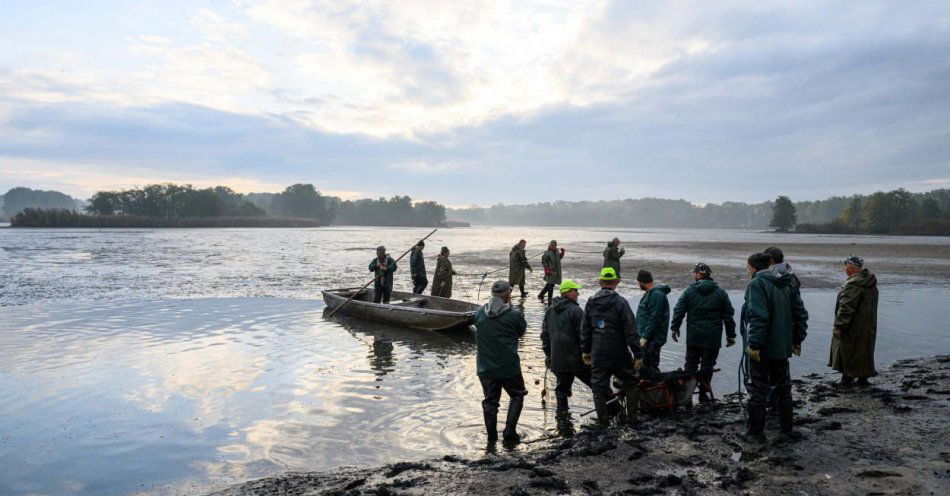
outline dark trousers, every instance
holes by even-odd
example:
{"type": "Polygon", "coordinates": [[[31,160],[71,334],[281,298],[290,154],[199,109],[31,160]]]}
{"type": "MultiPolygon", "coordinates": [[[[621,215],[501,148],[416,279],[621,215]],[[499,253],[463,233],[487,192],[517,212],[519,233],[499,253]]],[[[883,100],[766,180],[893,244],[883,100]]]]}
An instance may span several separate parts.
{"type": "Polygon", "coordinates": [[[632,387],[637,385],[639,381],[632,364],[613,367],[595,366],[591,368],[591,388],[595,399],[600,398],[606,398],[611,394],[610,381],[611,377],[615,375],[622,384],[622,388],[632,387]]]}
{"type": "Polygon", "coordinates": [[[392,288],[378,282],[374,284],[374,303],[381,303],[388,304],[390,303],[392,288]]]}
{"type": "Polygon", "coordinates": [[[546,284],[539,294],[538,293],[538,297],[543,299],[545,294],[546,294],[549,301],[553,298],[554,284],[546,284]]]}
{"type": "Polygon", "coordinates": [[[520,293],[522,297],[526,295],[524,288],[524,284],[522,282],[521,284],[513,285],[519,288],[520,292],[520,293]]]}
{"type": "Polygon", "coordinates": [[[572,388],[575,377],[590,388],[591,386],[591,369],[583,369],[583,370],[563,372],[554,372],[556,380],[555,395],[558,398],[567,398],[572,396],[572,388]]]}
{"type": "Polygon", "coordinates": [[[788,359],[774,359],[762,358],[761,362],[749,359],[750,380],[751,378],[749,406],[749,431],[755,433],[761,433],[764,429],[767,410],[769,401],[768,396],[771,389],[775,397],[775,403],[778,409],[781,427],[784,432],[791,432],[793,423],[793,410],[789,364],[788,359]]]}
{"type": "Polygon", "coordinates": [[[711,393],[711,388],[708,387],[711,381],[720,350],[719,348],[704,348],[697,346],[690,346],[688,345],[686,349],[684,371],[694,373],[698,371],[697,377],[699,380],[700,393],[705,392],[711,393]]]}
{"type": "Polygon", "coordinates": [[[422,294],[425,289],[428,285],[428,280],[425,276],[417,277],[414,276],[412,279],[413,283],[413,294],[422,294]]]}
{"type": "Polygon", "coordinates": [[[653,341],[648,341],[646,348],[643,351],[643,360],[642,365],[643,367],[659,371],[660,357],[661,349],[663,345],[653,341]]]}
{"type": "Polygon", "coordinates": [[[504,433],[505,439],[517,436],[516,427],[523,407],[524,399],[527,393],[523,377],[519,372],[518,376],[501,379],[478,377],[483,389],[484,398],[482,405],[487,434],[490,441],[497,438],[497,416],[502,389],[506,392],[510,398],[504,433]]]}

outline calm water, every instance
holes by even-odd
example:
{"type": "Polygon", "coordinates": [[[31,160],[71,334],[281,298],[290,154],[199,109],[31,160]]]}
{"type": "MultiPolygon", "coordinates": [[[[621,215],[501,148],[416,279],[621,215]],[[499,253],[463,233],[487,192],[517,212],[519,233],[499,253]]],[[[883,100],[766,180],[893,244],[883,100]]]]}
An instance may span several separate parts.
{"type": "MultiPolygon", "coordinates": [[[[0,494],[108,494],[138,492],[193,492],[289,470],[315,470],[458,453],[475,455],[483,449],[479,387],[474,372],[474,339],[470,332],[428,333],[324,316],[318,289],[359,284],[366,276],[367,250],[382,242],[398,253],[423,231],[387,229],[23,231],[0,230],[3,275],[0,290],[0,384],[0,494]]],[[[943,310],[950,305],[950,285],[882,287],[878,362],[884,364],[899,358],[950,352],[943,310]]],[[[506,253],[514,238],[585,241],[610,238],[614,231],[506,228],[441,230],[429,246],[452,245],[459,272],[483,272],[496,266],[466,261],[465,254],[506,253]]],[[[553,430],[553,412],[540,407],[543,365],[538,336],[542,307],[535,299],[524,302],[530,330],[520,346],[530,393],[521,425],[530,440],[553,430]]],[[[825,370],[835,292],[820,289],[803,295],[813,320],[803,357],[792,362],[794,374],[825,370]]],[[[637,240],[655,243],[712,240],[776,243],[775,235],[729,231],[648,230],[623,233],[629,252],[637,240]]],[[[719,393],[735,391],[738,347],[723,350],[715,385],[719,393]]],[[[663,351],[664,369],[681,365],[683,347],[671,342],[663,351]]],[[[933,238],[862,238],[861,242],[915,243],[936,242],[933,238]]],[[[588,389],[578,385],[574,399],[575,411],[592,407],[588,389]]],[[[477,294],[477,277],[458,284],[457,297],[477,294]]],[[[816,237],[808,242],[848,243],[850,238],[816,237]]],[[[640,292],[622,287],[635,305],[640,292]]],[[[738,307],[742,294],[732,291],[733,301],[738,307]]]]}

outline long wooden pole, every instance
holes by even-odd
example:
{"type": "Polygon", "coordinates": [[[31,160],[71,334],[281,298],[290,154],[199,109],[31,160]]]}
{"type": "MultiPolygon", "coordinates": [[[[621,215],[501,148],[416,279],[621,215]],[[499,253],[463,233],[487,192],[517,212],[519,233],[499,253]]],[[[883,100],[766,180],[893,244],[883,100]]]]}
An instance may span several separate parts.
{"type": "MultiPolygon", "coordinates": [[[[343,303],[328,314],[328,317],[332,317],[335,313],[346,305],[351,301],[383,274],[379,274],[375,276],[351,296],[343,303]]],[[[411,247],[393,262],[397,263],[408,254],[411,252],[414,247],[418,245],[418,242],[411,247]]],[[[439,229],[436,228],[426,236],[419,241],[421,242],[427,239],[439,229]]]]}

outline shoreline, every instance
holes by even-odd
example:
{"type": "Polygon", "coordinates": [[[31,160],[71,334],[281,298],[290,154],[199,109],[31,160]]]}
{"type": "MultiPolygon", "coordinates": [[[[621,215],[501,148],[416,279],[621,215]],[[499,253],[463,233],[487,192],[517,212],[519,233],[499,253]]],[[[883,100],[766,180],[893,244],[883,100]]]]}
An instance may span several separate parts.
{"type": "Polygon", "coordinates": [[[812,373],[792,380],[796,429],[804,438],[790,442],[777,435],[777,420],[770,417],[766,433],[770,440],[764,445],[749,444],[740,438],[745,426],[744,410],[732,392],[713,405],[697,405],[690,411],[679,411],[676,416],[643,414],[637,429],[613,427],[605,429],[582,427],[573,438],[546,437],[507,454],[499,444],[498,453],[472,458],[448,455],[419,462],[399,462],[377,467],[336,469],[320,472],[289,472],[236,485],[211,494],[223,496],[254,494],[335,494],[346,495],[391,494],[637,494],[946,494],[950,488],[950,355],[900,360],[879,371],[870,388],[840,389],[834,385],[838,375],[812,373]]]}

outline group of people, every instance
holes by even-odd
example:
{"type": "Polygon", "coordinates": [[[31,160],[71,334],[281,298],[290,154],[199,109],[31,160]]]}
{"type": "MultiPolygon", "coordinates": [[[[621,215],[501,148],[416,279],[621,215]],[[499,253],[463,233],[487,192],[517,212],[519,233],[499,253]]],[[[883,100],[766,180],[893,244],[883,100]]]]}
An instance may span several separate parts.
{"type": "MultiPolygon", "coordinates": [[[[560,262],[566,252],[552,240],[542,259],[545,287],[538,296],[550,300],[542,321],[540,340],[546,365],[554,375],[558,418],[569,417],[569,403],[575,378],[591,388],[598,423],[608,424],[612,415],[629,424],[636,425],[641,381],[659,373],[660,353],[669,335],[678,342],[682,323],[686,321],[686,349],[684,371],[696,373],[700,402],[713,401],[710,383],[724,338],[727,348],[736,344],[737,335],[734,309],[727,292],[714,281],[709,264],[697,263],[693,270],[694,282],[682,292],[671,313],[668,298],[670,286],[656,283],[648,270],[640,270],[635,279],[643,294],[635,311],[617,289],[621,281],[619,262],[625,251],[614,238],[604,251],[604,267],[599,274],[599,290],[588,298],[583,310],[578,303],[580,283],[562,278],[560,262]],[[608,397],[619,395],[611,387],[613,378],[625,400],[625,412],[611,412],[608,397]],[[551,298],[555,286],[560,285],[560,297],[551,298]]],[[[739,329],[747,339],[749,380],[748,427],[745,436],[753,442],[764,442],[765,420],[770,403],[777,410],[782,434],[794,438],[789,358],[801,354],[808,327],[808,315],[800,294],[801,284],[777,246],[749,256],[746,264],[749,277],[739,318],[739,329]]],[[[490,301],[476,313],[477,373],[483,389],[483,415],[489,442],[497,439],[497,418],[502,390],[510,397],[503,437],[507,442],[518,440],[517,425],[527,393],[517,347],[528,326],[521,310],[512,304],[512,290],[516,285],[524,298],[524,270],[531,270],[524,252],[524,239],[511,249],[509,279],[493,282],[490,301]]],[[[861,258],[852,255],[843,261],[847,280],[838,294],[829,365],[842,374],[841,386],[868,385],[868,378],[875,375],[873,354],[876,336],[877,294],[876,277],[865,268],[861,258]]]]}
{"type": "MultiPolygon", "coordinates": [[[[374,285],[374,303],[390,304],[395,274],[397,267],[397,263],[387,252],[385,246],[379,246],[376,251],[376,256],[369,264],[369,271],[375,274],[374,285]]],[[[453,276],[457,274],[449,258],[450,252],[449,247],[443,246],[438,257],[431,292],[433,296],[448,298],[452,297],[453,276]]],[[[419,241],[412,249],[410,257],[410,272],[414,294],[422,294],[429,285],[423,254],[425,246],[424,241],[419,241]]]]}

